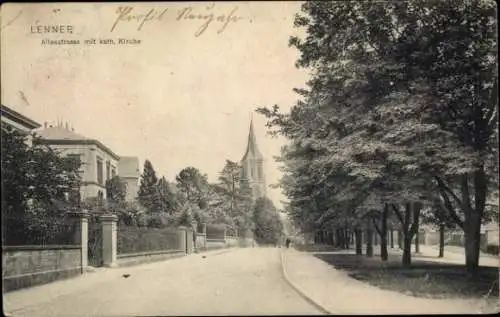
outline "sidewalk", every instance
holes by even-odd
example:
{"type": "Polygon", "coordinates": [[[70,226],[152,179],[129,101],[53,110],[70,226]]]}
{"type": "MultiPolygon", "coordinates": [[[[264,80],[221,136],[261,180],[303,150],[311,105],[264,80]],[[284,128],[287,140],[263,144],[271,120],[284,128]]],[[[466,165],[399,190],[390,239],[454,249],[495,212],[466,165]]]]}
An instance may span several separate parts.
{"type": "Polygon", "coordinates": [[[290,249],[285,251],[284,260],[284,266],[290,281],[315,302],[333,314],[452,314],[479,313],[483,310],[484,302],[480,300],[448,299],[431,299],[414,297],[391,291],[384,290],[349,277],[345,272],[336,269],[311,254],[290,249]]]}
{"type": "MultiPolygon", "coordinates": [[[[464,248],[451,246],[445,246],[443,259],[438,257],[439,251],[439,246],[431,245],[420,245],[419,248],[420,254],[415,253],[415,245],[412,245],[412,258],[425,258],[422,260],[448,263],[465,264],[465,252],[464,248]]],[[[488,254],[480,253],[479,264],[481,266],[496,267],[500,267],[500,257],[488,254]]],[[[388,248],[389,253],[403,253],[399,248],[393,248],[395,249],[388,248]]]]}
{"type": "Polygon", "coordinates": [[[134,274],[138,272],[150,271],[169,263],[190,261],[194,258],[208,257],[229,252],[231,250],[214,250],[211,251],[179,257],[161,261],[145,263],[134,266],[124,267],[106,268],[102,267],[98,268],[91,268],[85,273],[76,277],[56,281],[46,284],[9,292],[3,294],[3,303],[4,311],[7,315],[18,310],[48,302],[58,297],[82,293],[91,288],[123,278],[122,274],[134,274]],[[7,311],[4,310],[8,307],[7,311]]]}

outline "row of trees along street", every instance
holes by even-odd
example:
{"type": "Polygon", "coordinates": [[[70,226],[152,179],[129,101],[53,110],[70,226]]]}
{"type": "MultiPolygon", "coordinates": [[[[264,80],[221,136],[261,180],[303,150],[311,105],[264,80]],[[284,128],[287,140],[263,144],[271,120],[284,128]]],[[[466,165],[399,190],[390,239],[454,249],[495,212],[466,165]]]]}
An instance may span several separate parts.
{"type": "Polygon", "coordinates": [[[301,53],[295,66],[307,69],[311,75],[305,89],[294,89],[301,99],[286,113],[280,112],[279,107],[259,108],[259,112],[267,117],[271,134],[284,136],[290,141],[281,153],[284,175],[280,183],[289,201],[287,212],[296,225],[306,232],[332,227],[353,232],[359,241],[361,230],[379,233],[382,246],[382,258],[387,259],[387,227],[401,231],[403,239],[403,265],[411,265],[411,243],[423,219],[440,227],[453,226],[462,229],[465,235],[466,266],[471,275],[478,269],[481,224],[490,219],[494,208],[486,202],[498,189],[498,131],[496,7],[493,1],[415,1],[407,2],[306,2],[295,19],[295,26],[305,32],[305,38],[291,37],[289,43],[301,53]]]}
{"type": "Polygon", "coordinates": [[[8,127],[2,127],[2,206],[3,244],[34,244],[33,237],[46,243],[64,226],[64,213],[73,210],[86,209],[95,215],[106,213],[117,213],[120,225],[163,228],[182,225],[189,226],[194,222],[225,226],[233,232],[237,230],[241,236],[254,231],[262,243],[273,243],[281,235],[282,229],[276,209],[271,201],[264,198],[254,202],[249,184],[239,179],[241,165],[228,160],[219,175],[219,181],[215,184],[209,184],[207,176],[194,167],[183,168],[173,182],[168,182],[164,177],[158,178],[150,160],[145,161],[136,201],[126,201],[127,187],[118,175],[106,181],[106,197],[98,196],[81,200],[80,194],[81,180],[81,162],[74,157],[62,155],[49,147],[38,143],[36,135],[31,146],[26,141],[26,136],[8,127]]]}
{"type": "Polygon", "coordinates": [[[255,200],[252,196],[252,190],[247,181],[240,179],[241,165],[227,159],[224,166],[219,174],[218,182],[214,184],[208,183],[208,176],[196,168],[192,167],[187,167],[181,170],[175,178],[175,183],[170,183],[163,177],[158,179],[151,162],[146,160],[144,166],[138,196],[138,202],[145,207],[146,213],[152,216],[152,220],[159,227],[170,223],[189,226],[194,221],[198,223],[224,225],[234,233],[235,229],[242,237],[252,231],[259,243],[276,243],[282,234],[283,229],[278,212],[272,201],[266,198],[262,198],[255,200]]]}

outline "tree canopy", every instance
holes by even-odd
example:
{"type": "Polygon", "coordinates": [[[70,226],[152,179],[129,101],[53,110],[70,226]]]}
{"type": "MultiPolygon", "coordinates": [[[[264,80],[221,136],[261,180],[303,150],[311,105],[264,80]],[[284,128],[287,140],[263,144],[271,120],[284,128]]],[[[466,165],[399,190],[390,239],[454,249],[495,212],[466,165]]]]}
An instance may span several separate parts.
{"type": "MultiPolygon", "coordinates": [[[[289,44],[301,53],[295,66],[308,69],[311,75],[305,89],[295,89],[300,99],[288,113],[280,113],[278,105],[257,110],[267,117],[271,133],[284,135],[290,141],[281,154],[285,174],[280,184],[290,200],[288,211],[297,224],[310,231],[332,222],[359,221],[369,209],[383,210],[390,203],[395,211],[409,203],[433,204],[437,192],[449,218],[464,228],[466,235],[467,264],[472,270],[477,267],[479,232],[490,187],[497,182],[497,95],[495,5],[490,1],[447,1],[433,2],[418,0],[410,2],[334,2],[309,1],[302,5],[302,12],[295,17],[295,26],[306,31],[306,37],[290,37],[289,44]]],[[[405,209],[407,216],[418,220],[421,208],[405,209]]],[[[401,226],[409,225],[409,218],[400,213],[401,226]]],[[[406,232],[411,236],[416,228],[412,225],[406,232]]]]}

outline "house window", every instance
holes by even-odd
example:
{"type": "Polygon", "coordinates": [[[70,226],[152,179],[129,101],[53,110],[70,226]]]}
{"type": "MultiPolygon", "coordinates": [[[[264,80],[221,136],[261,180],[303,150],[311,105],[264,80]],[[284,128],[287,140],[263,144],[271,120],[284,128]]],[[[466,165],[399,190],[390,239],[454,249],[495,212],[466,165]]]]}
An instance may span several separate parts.
{"type": "Polygon", "coordinates": [[[66,157],[77,162],[79,168],[78,171],[81,175],[83,173],[82,166],[81,154],[67,154],[66,157]]]}
{"type": "Polygon", "coordinates": [[[97,157],[97,180],[98,184],[103,185],[103,162],[101,158],[99,157],[97,157]]]}
{"type": "Polygon", "coordinates": [[[106,180],[108,180],[112,177],[109,176],[111,175],[110,162],[108,161],[106,161],[106,180]]]}
{"type": "Polygon", "coordinates": [[[114,166],[111,167],[111,172],[112,178],[116,176],[116,167],[114,166]]]}

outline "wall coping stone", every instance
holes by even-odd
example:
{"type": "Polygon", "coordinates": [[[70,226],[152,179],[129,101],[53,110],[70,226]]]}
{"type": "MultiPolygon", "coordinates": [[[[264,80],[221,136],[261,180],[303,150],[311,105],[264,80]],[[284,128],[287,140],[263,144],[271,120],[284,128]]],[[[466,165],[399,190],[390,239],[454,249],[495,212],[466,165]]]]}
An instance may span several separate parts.
{"type": "Polygon", "coordinates": [[[116,215],[112,214],[106,214],[99,216],[100,220],[105,221],[109,221],[116,222],[118,221],[118,217],[116,215]]]}
{"type": "Polygon", "coordinates": [[[225,239],[223,238],[207,238],[207,242],[225,242],[225,239]]]}
{"type": "Polygon", "coordinates": [[[118,259],[134,257],[148,256],[151,255],[171,254],[176,253],[184,253],[184,251],[182,250],[162,250],[160,251],[148,251],[144,252],[132,253],[118,254],[117,257],[118,259]]]}
{"type": "Polygon", "coordinates": [[[89,213],[85,211],[69,211],[71,212],[67,212],[64,214],[70,217],[80,218],[84,218],[89,219],[91,217],[90,213],[89,213]]]}
{"type": "Polygon", "coordinates": [[[40,251],[47,250],[54,250],[75,249],[79,249],[82,247],[79,245],[22,245],[18,246],[2,246],[2,251],[23,251],[42,250],[40,251]]]}

